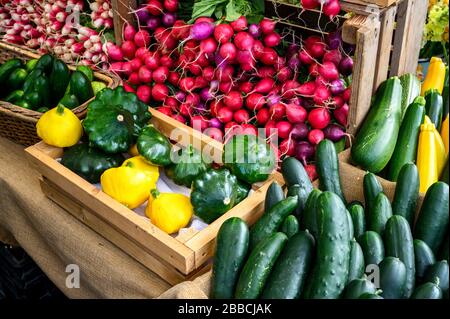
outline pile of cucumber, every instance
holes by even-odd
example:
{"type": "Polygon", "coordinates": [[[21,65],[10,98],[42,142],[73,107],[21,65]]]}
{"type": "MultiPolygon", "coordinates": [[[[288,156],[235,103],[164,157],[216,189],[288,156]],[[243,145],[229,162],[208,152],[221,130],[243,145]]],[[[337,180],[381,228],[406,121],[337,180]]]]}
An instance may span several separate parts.
{"type": "Polygon", "coordinates": [[[16,58],[8,60],[0,66],[0,100],[28,109],[37,111],[42,113],[47,111],[51,108],[61,104],[70,109],[74,109],[84,103],[95,95],[100,90],[107,86],[102,82],[93,81],[94,77],[93,72],[88,66],[78,66],[75,72],[71,72],[66,64],[62,61],[48,54],[46,54],[38,59],[33,59],[28,61],[24,64],[21,60],[16,58]]]}
{"type": "Polygon", "coordinates": [[[449,252],[449,186],[441,181],[429,187],[416,222],[415,217],[419,188],[417,168],[411,163],[404,165],[400,171],[394,201],[390,202],[374,174],[366,173],[363,184],[365,206],[360,202],[347,203],[341,187],[337,154],[332,142],[324,139],[317,147],[316,155],[317,171],[320,183],[320,190],[314,189],[302,164],[294,158],[288,157],[282,163],[281,170],[287,186],[287,197],[277,183],[273,182],[266,194],[264,213],[251,229],[241,219],[234,217],[224,222],[218,234],[213,270],[211,290],[211,298],[266,299],[407,299],[435,299],[448,298],[449,278],[448,256],[449,252]]]}

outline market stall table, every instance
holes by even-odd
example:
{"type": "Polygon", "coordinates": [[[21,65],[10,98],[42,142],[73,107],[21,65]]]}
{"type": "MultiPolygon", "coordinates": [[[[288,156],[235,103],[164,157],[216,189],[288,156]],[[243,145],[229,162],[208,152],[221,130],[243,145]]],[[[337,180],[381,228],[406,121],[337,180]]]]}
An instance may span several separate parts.
{"type": "MultiPolygon", "coordinates": [[[[44,196],[39,185],[38,174],[29,166],[23,151],[23,147],[8,140],[0,137],[0,241],[12,244],[16,241],[33,259],[38,265],[64,294],[71,298],[152,298],[157,297],[170,288],[170,286],[118,248],[94,232],[44,196]],[[65,268],[70,264],[75,264],[79,266],[80,272],[80,288],[66,288],[66,279],[68,275],[65,268]]],[[[172,292],[172,296],[190,294],[190,291],[172,292]]],[[[202,298],[201,291],[192,297],[202,298]]]]}

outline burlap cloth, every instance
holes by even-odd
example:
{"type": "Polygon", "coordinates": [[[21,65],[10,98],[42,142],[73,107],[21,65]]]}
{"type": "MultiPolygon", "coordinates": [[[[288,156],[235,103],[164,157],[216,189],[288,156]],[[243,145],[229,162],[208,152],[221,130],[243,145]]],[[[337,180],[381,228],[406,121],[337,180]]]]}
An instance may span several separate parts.
{"type": "Polygon", "coordinates": [[[185,282],[172,288],[153,273],[145,268],[111,243],[84,225],[42,194],[38,180],[39,176],[28,164],[22,146],[16,144],[0,137],[0,241],[11,244],[20,244],[38,265],[65,295],[71,298],[154,298],[161,295],[161,298],[206,298],[209,290],[209,272],[192,282],[185,282]],[[77,264],[80,269],[80,288],[66,288],[67,273],[65,271],[68,264],[77,264]]]}

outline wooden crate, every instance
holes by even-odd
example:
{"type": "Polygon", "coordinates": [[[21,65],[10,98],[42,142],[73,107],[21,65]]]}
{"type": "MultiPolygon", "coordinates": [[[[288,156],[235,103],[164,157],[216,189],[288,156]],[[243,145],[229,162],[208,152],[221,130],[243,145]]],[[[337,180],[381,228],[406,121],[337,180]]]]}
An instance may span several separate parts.
{"type": "MultiPolygon", "coordinates": [[[[201,231],[191,228],[175,237],[170,236],[152,224],[147,220],[110,197],[82,178],[59,163],[56,159],[62,157],[63,149],[50,146],[41,142],[26,149],[26,153],[30,162],[42,176],[41,185],[43,193],[85,224],[97,232],[172,285],[201,274],[208,265],[208,261],[212,255],[215,243],[215,238],[222,223],[227,219],[234,216],[242,218],[251,225],[257,220],[262,213],[266,190],[274,179],[281,184],[285,183],[277,171],[265,182],[253,185],[253,193],[246,199],[201,231]]],[[[192,143],[196,148],[204,150],[208,145],[216,162],[221,159],[223,145],[155,110],[151,110],[153,117],[151,122],[168,137],[176,129],[177,142],[184,146],[192,143]]]]}

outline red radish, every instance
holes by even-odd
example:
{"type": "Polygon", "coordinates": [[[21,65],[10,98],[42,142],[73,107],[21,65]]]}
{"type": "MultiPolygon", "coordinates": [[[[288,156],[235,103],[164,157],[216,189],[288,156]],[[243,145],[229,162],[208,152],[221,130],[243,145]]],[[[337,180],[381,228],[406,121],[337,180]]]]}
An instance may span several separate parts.
{"type": "Polygon", "coordinates": [[[283,139],[288,138],[290,133],[292,129],[292,125],[290,122],[286,121],[281,121],[276,124],[276,127],[278,131],[278,136],[283,139]]]}
{"type": "Polygon", "coordinates": [[[347,125],[347,120],[348,116],[349,108],[348,104],[345,103],[342,107],[338,108],[333,111],[333,114],[338,123],[344,126],[345,128],[347,125]]]}
{"type": "Polygon", "coordinates": [[[215,26],[214,23],[206,21],[197,21],[191,26],[189,38],[199,41],[203,40],[209,37],[213,34],[215,26]]]}
{"type": "Polygon", "coordinates": [[[312,64],[314,61],[314,60],[310,54],[305,50],[301,50],[299,53],[299,58],[301,62],[301,64],[306,65],[312,64]]]}
{"type": "Polygon", "coordinates": [[[317,171],[316,170],[316,166],[313,164],[307,164],[306,166],[305,164],[305,169],[311,181],[315,181],[318,177],[317,171]]]}
{"type": "Polygon", "coordinates": [[[154,0],[148,0],[146,8],[149,13],[154,16],[158,16],[162,14],[163,12],[163,5],[160,1],[154,0]]]}
{"type": "Polygon", "coordinates": [[[256,59],[260,59],[264,51],[264,46],[261,41],[257,40],[255,40],[253,45],[252,50],[253,54],[256,59]]]}
{"type": "Polygon", "coordinates": [[[259,24],[251,24],[249,27],[249,32],[252,36],[253,38],[257,39],[261,36],[262,30],[261,32],[261,28],[259,24]]]}
{"type": "Polygon", "coordinates": [[[135,89],[127,83],[125,82],[124,81],[123,86],[125,91],[127,92],[136,93],[135,89]]]}
{"type": "Polygon", "coordinates": [[[264,45],[268,47],[275,47],[279,45],[281,41],[281,38],[279,34],[275,32],[273,32],[266,35],[263,40],[264,41],[264,45]]]}
{"type": "Polygon", "coordinates": [[[270,116],[271,119],[277,121],[282,119],[285,115],[285,107],[283,104],[279,103],[272,105],[269,110],[270,116]]]}
{"type": "Polygon", "coordinates": [[[346,136],[344,129],[338,125],[334,124],[331,124],[327,126],[323,131],[325,138],[326,138],[334,142],[337,142],[346,136]]]}
{"type": "Polygon", "coordinates": [[[305,165],[307,161],[313,157],[315,152],[314,146],[312,146],[309,142],[305,141],[302,141],[297,143],[295,150],[295,157],[299,160],[305,165]]]}
{"type": "Polygon", "coordinates": [[[144,47],[142,47],[138,48],[135,52],[135,57],[141,59],[143,63],[144,62],[145,56],[149,53],[148,49],[144,47]]]}
{"type": "Polygon", "coordinates": [[[263,66],[258,69],[258,76],[262,78],[270,77],[274,77],[275,75],[275,69],[273,67],[267,66],[263,66]]]}
{"type": "Polygon", "coordinates": [[[232,110],[238,110],[242,108],[243,104],[243,98],[240,92],[236,91],[230,91],[224,98],[224,104],[229,108],[232,110]]]}
{"type": "Polygon", "coordinates": [[[157,110],[167,116],[172,116],[173,114],[171,109],[167,107],[158,107],[157,110]]]}
{"type": "Polygon", "coordinates": [[[159,62],[160,58],[158,53],[154,52],[150,52],[150,53],[145,55],[144,58],[144,62],[147,67],[151,70],[155,70],[160,64],[159,62]]]}
{"type": "Polygon", "coordinates": [[[353,61],[351,57],[344,57],[340,62],[339,67],[339,71],[345,76],[347,76],[351,74],[353,70],[353,61]]]}
{"type": "Polygon", "coordinates": [[[334,17],[338,15],[341,9],[340,5],[338,0],[329,0],[323,7],[323,12],[332,19],[334,17]]]}
{"type": "Polygon", "coordinates": [[[276,24],[276,22],[270,19],[266,18],[262,19],[260,22],[261,31],[264,33],[262,34],[268,34],[274,32],[276,24]]]}
{"type": "Polygon", "coordinates": [[[127,23],[124,26],[123,34],[124,40],[128,41],[132,41],[133,40],[136,33],[136,32],[135,28],[131,25],[127,23]]]}
{"type": "Polygon", "coordinates": [[[251,51],[247,50],[240,50],[239,52],[238,50],[237,56],[236,58],[237,62],[241,64],[241,69],[244,65],[248,64],[254,66],[255,63],[254,63],[251,51]]]}
{"type": "Polygon", "coordinates": [[[147,31],[141,30],[137,32],[136,33],[134,37],[134,43],[139,47],[145,47],[149,45],[150,43],[150,35],[147,31]]]}
{"type": "Polygon", "coordinates": [[[346,90],[344,81],[340,79],[335,79],[337,80],[333,80],[330,84],[330,92],[334,95],[339,95],[341,94],[346,90]]]}
{"type": "Polygon", "coordinates": [[[175,114],[171,116],[173,117],[171,118],[173,118],[179,122],[184,123],[182,124],[186,124],[186,118],[184,117],[180,114],[175,114]]]}
{"type": "Polygon", "coordinates": [[[277,79],[281,82],[285,82],[290,79],[292,78],[292,72],[290,68],[288,67],[284,67],[280,69],[280,70],[277,74],[277,79]]]}
{"type": "Polygon", "coordinates": [[[319,86],[327,86],[329,84],[327,80],[321,75],[318,75],[315,80],[316,85],[319,86]]]}
{"type": "Polygon", "coordinates": [[[245,81],[239,84],[239,90],[246,94],[250,93],[253,89],[253,87],[254,87],[252,83],[248,81],[245,81]]]}
{"type": "Polygon", "coordinates": [[[179,86],[182,91],[186,92],[190,92],[194,87],[195,81],[194,83],[194,78],[190,77],[184,77],[186,78],[182,78],[179,82],[179,86]]]}
{"type": "Polygon", "coordinates": [[[331,50],[325,53],[322,60],[324,62],[331,62],[335,64],[335,66],[339,66],[340,62],[342,59],[342,54],[340,50],[338,49],[333,49],[335,50],[331,50]]]}
{"type": "Polygon", "coordinates": [[[295,144],[293,140],[289,138],[286,138],[281,142],[279,146],[280,152],[284,155],[289,156],[293,156],[295,153],[295,144]]]}
{"type": "Polygon", "coordinates": [[[179,105],[179,103],[177,99],[173,97],[168,96],[164,101],[164,105],[172,108],[173,109],[177,109],[179,105]]]}
{"type": "Polygon", "coordinates": [[[238,127],[238,124],[233,121],[229,121],[231,122],[227,122],[224,126],[224,129],[225,135],[228,135],[232,129],[233,130],[236,127],[238,127]]]}
{"type": "Polygon", "coordinates": [[[230,23],[231,26],[235,32],[243,31],[243,30],[247,29],[247,27],[248,23],[247,20],[243,15],[236,20],[230,23]]]}
{"type": "Polygon", "coordinates": [[[123,70],[123,62],[113,62],[112,64],[111,62],[110,69],[108,69],[112,72],[116,73],[117,74],[121,74],[123,70]]]}
{"type": "Polygon", "coordinates": [[[328,61],[324,61],[319,67],[318,71],[326,80],[331,81],[339,79],[339,72],[336,66],[333,62],[328,61]]]}
{"type": "Polygon", "coordinates": [[[234,31],[232,27],[228,24],[221,24],[217,25],[214,31],[214,37],[218,43],[222,44],[228,42],[232,37],[234,33],[234,31]]]}
{"type": "Polygon", "coordinates": [[[213,18],[209,17],[200,17],[196,19],[195,21],[196,25],[198,23],[206,22],[209,23],[213,23],[216,21],[213,18]]]}
{"type": "MultiPolygon", "coordinates": [[[[269,91],[269,94],[266,99],[266,102],[269,107],[280,102],[281,101],[281,97],[275,93],[270,93],[269,91]]],[[[277,93],[279,89],[277,87],[276,91],[277,93]]]]}
{"type": "Polygon", "coordinates": [[[154,85],[152,89],[152,96],[155,101],[161,102],[165,100],[169,93],[169,90],[167,86],[163,84],[158,83],[154,85]]]}
{"type": "Polygon", "coordinates": [[[232,89],[232,83],[231,81],[227,81],[225,82],[220,82],[219,87],[219,91],[224,94],[228,94],[232,89]]]}
{"type": "Polygon", "coordinates": [[[149,86],[145,85],[142,85],[137,88],[136,94],[140,101],[141,101],[147,104],[150,102],[151,96],[151,89],[149,86]]]}
{"type": "Polygon", "coordinates": [[[258,93],[251,93],[246,99],[246,106],[249,110],[254,111],[256,111],[260,109],[264,106],[265,102],[265,99],[263,95],[258,93]]]}
{"type": "Polygon", "coordinates": [[[154,70],[152,76],[153,80],[157,83],[163,83],[168,79],[169,75],[169,71],[168,67],[162,66],[161,66],[154,70]]]}
{"type": "Polygon", "coordinates": [[[169,83],[171,83],[173,85],[178,85],[179,81],[180,81],[180,77],[179,73],[172,71],[173,72],[169,72],[169,76],[168,79],[169,83]]]}
{"type": "Polygon", "coordinates": [[[297,90],[300,85],[297,81],[293,80],[287,80],[283,85],[281,90],[283,98],[290,99],[294,97],[296,95],[297,91],[297,90]]]}
{"type": "Polygon", "coordinates": [[[217,100],[213,100],[210,105],[210,109],[211,113],[212,116],[217,117],[219,109],[220,109],[224,106],[222,102],[223,101],[217,100]]]}
{"type": "Polygon", "coordinates": [[[286,116],[290,123],[302,123],[306,121],[308,115],[307,112],[302,106],[293,104],[288,104],[286,107],[286,116]]]}
{"type": "Polygon", "coordinates": [[[308,137],[309,142],[313,145],[317,145],[318,143],[324,139],[324,134],[322,130],[316,129],[314,129],[309,132],[308,137]]]}
{"type": "Polygon", "coordinates": [[[152,71],[150,70],[144,65],[145,66],[141,66],[138,72],[139,81],[142,83],[150,83],[152,80],[152,71]]]}
{"type": "Polygon", "coordinates": [[[257,112],[256,117],[257,123],[260,125],[264,125],[269,121],[270,115],[269,110],[266,108],[262,108],[264,109],[261,109],[257,112]]]}
{"type": "Polygon", "coordinates": [[[165,55],[160,58],[160,62],[161,66],[167,67],[170,68],[172,67],[174,62],[169,56],[165,55]]]}
{"type": "Polygon", "coordinates": [[[241,134],[248,135],[258,135],[258,132],[255,126],[251,124],[247,123],[241,125],[241,130],[242,128],[241,134]]]}
{"type": "Polygon", "coordinates": [[[209,126],[212,127],[220,129],[224,126],[222,124],[217,118],[213,118],[209,120],[209,126]]]}
{"type": "Polygon", "coordinates": [[[223,135],[222,131],[218,128],[212,127],[208,127],[204,132],[204,134],[220,142],[221,144],[223,141],[223,135]]]}
{"type": "Polygon", "coordinates": [[[191,113],[191,106],[185,103],[182,103],[179,108],[179,112],[184,116],[186,117],[190,117],[191,113]]]}
{"type": "Polygon", "coordinates": [[[328,89],[325,85],[318,85],[314,93],[314,102],[319,105],[323,105],[329,98],[330,100],[331,95],[328,89]]]}
{"type": "Polygon", "coordinates": [[[309,132],[309,130],[308,126],[304,123],[298,123],[293,126],[290,134],[293,139],[298,141],[306,139],[307,136],[309,132]]]}
{"type": "Polygon", "coordinates": [[[206,80],[210,82],[211,81],[214,79],[214,68],[211,66],[209,66],[203,69],[203,73],[202,75],[205,79],[206,80]]]}
{"type": "Polygon", "coordinates": [[[202,67],[199,65],[195,63],[191,63],[188,68],[191,73],[197,76],[200,75],[201,75],[202,71],[202,67]]]}
{"type": "Polygon", "coordinates": [[[272,78],[268,77],[264,78],[263,78],[255,85],[254,92],[255,92],[263,94],[266,94],[270,92],[275,84],[275,82],[272,78]]]}
{"type": "Polygon", "coordinates": [[[231,42],[227,42],[220,47],[219,51],[219,55],[224,59],[231,61],[235,60],[237,56],[237,50],[236,46],[232,43],[231,42]]]}
{"type": "Polygon", "coordinates": [[[239,32],[235,35],[234,39],[234,43],[239,50],[251,50],[254,43],[254,39],[249,33],[245,32],[239,32]]]}
{"type": "Polygon", "coordinates": [[[108,42],[105,46],[109,57],[114,60],[117,61],[122,61],[123,59],[123,54],[121,48],[116,45],[112,43],[108,42]]]}
{"type": "Polygon", "coordinates": [[[266,47],[263,51],[261,55],[260,60],[263,64],[268,65],[274,65],[276,62],[278,58],[278,55],[274,49],[266,47]]]}
{"type": "Polygon", "coordinates": [[[200,96],[198,94],[194,93],[191,93],[186,96],[185,103],[193,107],[197,106],[200,102],[200,96]]]}
{"type": "Polygon", "coordinates": [[[351,87],[349,87],[346,89],[345,90],[342,95],[342,99],[343,98],[345,102],[349,102],[351,95],[351,87]]]}
{"type": "Polygon", "coordinates": [[[318,0],[301,0],[302,7],[305,9],[312,9],[317,8],[320,4],[318,0]]]}
{"type": "Polygon", "coordinates": [[[310,48],[308,48],[308,53],[314,58],[322,58],[325,52],[325,47],[326,47],[325,43],[321,42],[317,42],[313,44],[312,44],[310,48]]]}
{"type": "Polygon", "coordinates": [[[233,118],[233,112],[227,107],[223,107],[219,109],[217,113],[217,117],[222,123],[226,123],[230,122],[233,118]]]}
{"type": "Polygon", "coordinates": [[[209,127],[208,122],[206,118],[200,115],[196,115],[191,117],[191,126],[195,129],[202,132],[208,128],[209,127]]]}
{"type": "Polygon", "coordinates": [[[143,64],[141,60],[137,58],[135,58],[130,61],[130,64],[133,71],[138,71],[143,64]]]}
{"type": "Polygon", "coordinates": [[[166,10],[170,12],[177,12],[178,10],[178,0],[164,0],[163,5],[166,10]]]}
{"type": "Polygon", "coordinates": [[[323,107],[318,107],[320,108],[315,108],[309,112],[308,117],[308,121],[313,128],[318,129],[324,129],[330,123],[331,117],[327,109],[323,107]]]}
{"type": "Polygon", "coordinates": [[[217,47],[217,42],[213,39],[215,38],[210,37],[210,38],[205,39],[200,42],[200,48],[201,52],[206,53],[213,53],[216,51],[217,47]]]}
{"type": "Polygon", "coordinates": [[[337,96],[333,96],[332,101],[333,99],[333,103],[332,104],[336,107],[334,108],[339,108],[343,106],[345,102],[344,101],[344,100],[341,95],[340,97],[339,95],[337,96]]]}
{"type": "Polygon", "coordinates": [[[249,120],[249,113],[244,109],[240,109],[235,112],[234,111],[233,117],[234,121],[235,121],[240,124],[247,123],[249,120]]]}
{"type": "Polygon", "coordinates": [[[275,134],[277,134],[276,123],[275,121],[271,120],[267,122],[265,126],[265,132],[266,138],[272,137],[275,134]]]}
{"type": "Polygon", "coordinates": [[[133,85],[139,85],[140,83],[138,72],[132,72],[128,78],[128,82],[133,85]]]}
{"type": "Polygon", "coordinates": [[[200,88],[205,88],[207,87],[209,83],[205,78],[201,76],[197,76],[195,79],[194,84],[195,89],[200,88]]]}
{"type": "Polygon", "coordinates": [[[313,62],[313,63],[309,65],[308,72],[311,76],[316,77],[319,75],[319,65],[317,63],[313,62]]]}

